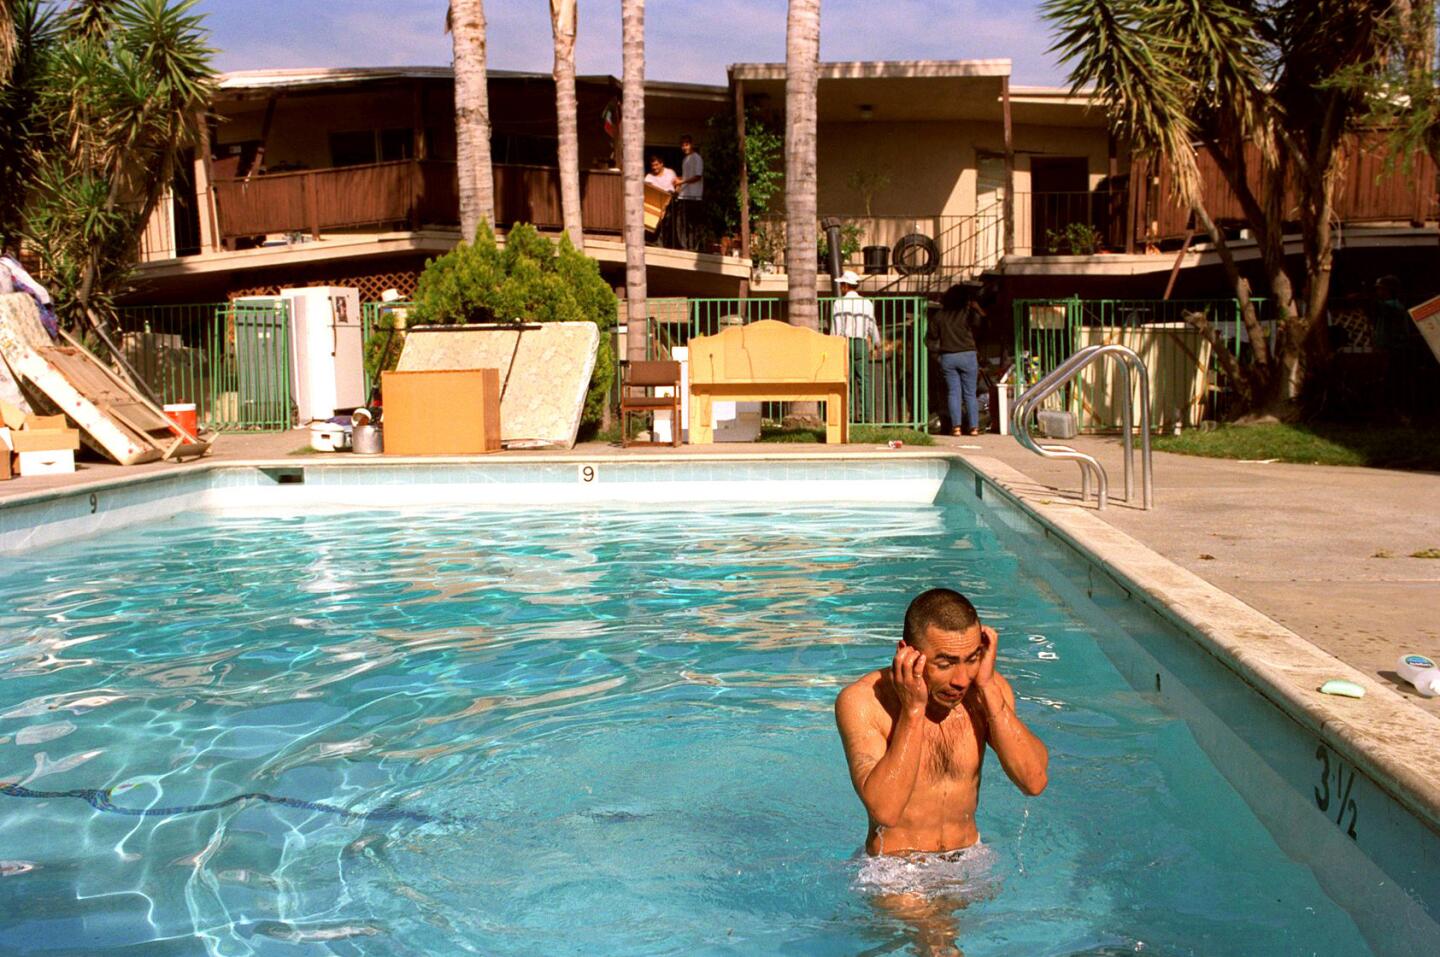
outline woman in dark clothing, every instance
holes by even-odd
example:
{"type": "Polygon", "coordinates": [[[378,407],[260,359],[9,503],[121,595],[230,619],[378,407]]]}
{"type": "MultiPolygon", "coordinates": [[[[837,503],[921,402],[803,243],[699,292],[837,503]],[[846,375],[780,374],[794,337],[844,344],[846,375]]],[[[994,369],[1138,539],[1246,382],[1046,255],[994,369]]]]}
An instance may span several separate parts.
{"type": "Polygon", "coordinates": [[[979,369],[975,333],[983,321],[984,313],[974,298],[972,291],[964,285],[957,284],[950,287],[942,297],[940,310],[930,317],[926,340],[927,348],[936,353],[946,382],[948,411],[952,435],[977,435],[979,418],[976,391],[979,369]]]}

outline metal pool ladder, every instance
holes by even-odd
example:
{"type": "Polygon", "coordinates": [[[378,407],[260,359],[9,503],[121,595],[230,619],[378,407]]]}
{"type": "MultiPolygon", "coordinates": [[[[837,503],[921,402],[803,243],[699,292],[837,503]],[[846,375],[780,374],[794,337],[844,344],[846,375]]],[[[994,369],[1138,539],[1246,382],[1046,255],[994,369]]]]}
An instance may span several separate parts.
{"type": "Polygon", "coordinates": [[[1112,357],[1121,372],[1122,435],[1123,439],[1125,500],[1133,502],[1134,492],[1132,371],[1138,373],[1141,429],[1143,508],[1149,511],[1153,506],[1152,461],[1150,439],[1150,383],[1145,363],[1133,350],[1117,344],[1099,344],[1082,348],[1020,396],[1015,405],[1012,416],[1012,431],[1019,443],[1042,457],[1075,461],[1081,469],[1081,503],[1089,498],[1092,473],[1096,482],[1097,508],[1103,510],[1107,507],[1109,495],[1107,472],[1093,456],[1063,445],[1041,445],[1030,435],[1029,422],[1039,403],[1060,389],[1089,365],[1112,357]]]}

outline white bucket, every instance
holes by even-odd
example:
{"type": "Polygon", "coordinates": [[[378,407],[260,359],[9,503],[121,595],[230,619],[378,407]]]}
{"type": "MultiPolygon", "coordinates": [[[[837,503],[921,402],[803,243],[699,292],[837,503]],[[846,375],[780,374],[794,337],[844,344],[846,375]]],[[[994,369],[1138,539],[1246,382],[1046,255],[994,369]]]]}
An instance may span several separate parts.
{"type": "Polygon", "coordinates": [[[333,423],[317,422],[309,426],[311,448],[317,452],[334,452],[350,450],[352,426],[333,423]]]}

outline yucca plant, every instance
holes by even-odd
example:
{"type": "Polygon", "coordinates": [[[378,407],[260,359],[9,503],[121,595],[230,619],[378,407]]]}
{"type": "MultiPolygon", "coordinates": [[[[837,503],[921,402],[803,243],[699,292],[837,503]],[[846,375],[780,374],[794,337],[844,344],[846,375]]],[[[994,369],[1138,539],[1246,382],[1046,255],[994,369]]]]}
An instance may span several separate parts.
{"type": "Polygon", "coordinates": [[[7,127],[21,131],[17,141],[0,146],[8,187],[14,179],[20,201],[0,207],[0,234],[11,249],[19,236],[36,259],[63,321],[72,326],[88,324],[104,339],[113,299],[127,288],[144,226],[174,177],[181,150],[192,143],[212,93],[211,54],[196,0],[80,0],[58,9],[37,0],[20,0],[14,5],[19,55],[0,104],[7,127]]]}
{"type": "MultiPolygon", "coordinates": [[[[1217,250],[1241,306],[1255,360],[1243,369],[1226,348],[1215,349],[1245,406],[1291,415],[1307,377],[1323,365],[1325,320],[1333,254],[1333,202],[1344,138],[1358,127],[1366,112],[1355,78],[1381,71],[1397,37],[1433,43],[1433,36],[1387,28],[1411,4],[1379,0],[1043,0],[1042,11],[1056,28],[1054,50],[1070,67],[1070,80],[1076,88],[1089,87],[1104,106],[1114,135],[1170,168],[1182,197],[1217,250]],[[1272,339],[1264,334],[1250,300],[1250,291],[1231,254],[1224,234],[1209,215],[1197,168],[1197,145],[1207,148],[1245,213],[1246,224],[1256,239],[1279,329],[1272,339]],[[1284,234],[1298,224],[1304,260],[1299,270],[1287,262],[1284,234]]],[[[1218,348],[1218,333],[1200,317],[1196,323],[1218,348]]]]}

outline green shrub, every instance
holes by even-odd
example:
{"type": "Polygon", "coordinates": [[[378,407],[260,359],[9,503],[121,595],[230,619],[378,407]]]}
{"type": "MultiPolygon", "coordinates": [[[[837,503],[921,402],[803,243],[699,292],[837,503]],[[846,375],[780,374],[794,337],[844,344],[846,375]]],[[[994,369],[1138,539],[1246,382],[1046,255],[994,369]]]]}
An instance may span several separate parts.
{"type": "Polygon", "coordinates": [[[617,300],[594,260],[575,250],[565,235],[556,243],[540,235],[532,225],[518,224],[508,232],[504,249],[499,247],[489,226],[482,223],[473,243],[461,243],[453,252],[429,261],[418,281],[411,320],[421,324],[592,321],[600,330],[600,342],[581,424],[592,424],[600,421],[615,374],[612,331],[617,321],[617,300]]]}

